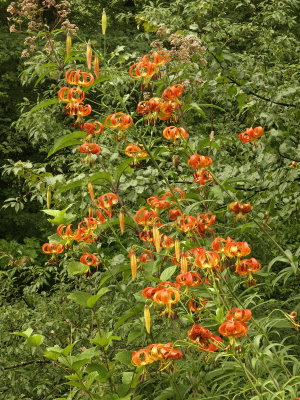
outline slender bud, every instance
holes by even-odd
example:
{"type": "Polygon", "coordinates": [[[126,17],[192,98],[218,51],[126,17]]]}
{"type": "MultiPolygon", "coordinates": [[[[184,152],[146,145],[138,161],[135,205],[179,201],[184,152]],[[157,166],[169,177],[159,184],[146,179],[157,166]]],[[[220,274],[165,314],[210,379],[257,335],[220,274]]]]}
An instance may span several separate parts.
{"type": "Polygon", "coordinates": [[[72,37],[69,32],[67,35],[66,42],[66,56],[67,58],[71,56],[72,39],[72,37]]]}
{"type": "Polygon", "coordinates": [[[102,34],[104,35],[106,34],[107,24],[107,16],[105,10],[106,9],[103,9],[102,16],[102,34]]]}
{"type": "Polygon", "coordinates": [[[157,252],[159,253],[161,248],[160,243],[161,245],[161,236],[158,228],[155,224],[153,227],[153,242],[157,252]]]}
{"type": "Polygon", "coordinates": [[[175,252],[176,260],[179,261],[180,259],[180,243],[178,239],[176,239],[175,242],[175,252]]]}
{"type": "Polygon", "coordinates": [[[187,273],[188,271],[188,267],[187,258],[184,256],[182,256],[180,260],[181,269],[181,273],[187,273]]]}
{"type": "Polygon", "coordinates": [[[99,60],[98,56],[95,56],[94,59],[94,73],[97,79],[98,77],[99,79],[100,73],[99,60]]]}
{"type": "Polygon", "coordinates": [[[47,208],[50,209],[51,207],[51,201],[52,195],[51,197],[51,192],[50,188],[47,188],[46,198],[47,208]]]}
{"type": "Polygon", "coordinates": [[[95,198],[93,186],[91,182],[88,182],[88,191],[92,200],[93,202],[95,198]]]}
{"type": "Polygon", "coordinates": [[[89,218],[93,218],[94,216],[94,211],[93,207],[89,207],[89,218]]]}
{"type": "Polygon", "coordinates": [[[119,222],[121,234],[123,235],[125,230],[125,217],[123,212],[121,211],[120,210],[119,217],[119,222]]]}
{"type": "Polygon", "coordinates": [[[146,331],[149,335],[150,334],[151,328],[151,318],[150,309],[148,305],[145,305],[144,308],[144,320],[146,331]]]}
{"type": "Polygon", "coordinates": [[[91,43],[87,43],[86,56],[86,60],[88,69],[91,70],[92,62],[92,52],[93,54],[92,48],[90,44],[91,43]]]}
{"type": "Polygon", "coordinates": [[[130,261],[132,277],[132,280],[134,280],[136,279],[137,271],[137,260],[136,255],[134,251],[135,250],[130,250],[129,254],[130,256],[130,261]]]}

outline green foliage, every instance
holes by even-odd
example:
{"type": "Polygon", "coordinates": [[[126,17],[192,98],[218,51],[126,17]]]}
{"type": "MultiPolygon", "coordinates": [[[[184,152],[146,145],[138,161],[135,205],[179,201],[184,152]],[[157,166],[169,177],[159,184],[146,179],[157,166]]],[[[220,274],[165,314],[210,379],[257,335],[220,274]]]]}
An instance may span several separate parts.
{"type": "MultiPolygon", "coordinates": [[[[128,2],[118,1],[97,3],[72,1],[74,20],[84,31],[74,38],[70,57],[65,57],[65,35],[62,31],[40,32],[40,50],[25,63],[21,77],[26,92],[18,116],[15,111],[13,129],[21,136],[19,141],[7,133],[3,146],[9,158],[4,165],[3,179],[10,183],[2,212],[19,211],[20,220],[32,206],[36,214],[20,231],[33,229],[38,218],[41,225],[23,244],[9,240],[15,233],[15,223],[0,244],[1,324],[0,360],[5,372],[0,380],[0,392],[7,400],[18,398],[30,399],[151,400],[176,399],[294,400],[298,395],[300,370],[298,342],[299,313],[299,233],[295,225],[299,207],[297,193],[299,179],[297,129],[299,110],[298,34],[295,16],[300,7],[296,1],[190,1],[128,2]],[[88,38],[101,63],[100,77],[85,92],[85,101],[92,105],[94,113],[84,122],[103,121],[110,113],[123,112],[133,117],[134,125],[119,133],[107,128],[100,136],[86,134],[72,116],[63,115],[63,106],[56,98],[58,88],[66,85],[62,72],[72,67],[86,71],[85,54],[88,38]],[[239,259],[221,254],[220,267],[207,266],[210,252],[201,265],[191,249],[210,249],[215,236],[249,242],[254,257],[261,261],[263,269],[247,278],[236,273],[239,259]],[[200,335],[196,341],[188,337],[193,324],[201,324],[215,335],[233,307],[253,310],[248,335],[228,339],[225,334],[216,351],[201,351],[204,345],[216,343],[200,335]],[[166,87],[178,83],[185,85],[177,117],[170,121],[148,121],[135,110],[139,101],[160,96],[166,87]],[[166,307],[166,296],[147,298],[140,293],[144,288],[175,279],[185,268],[184,251],[188,268],[200,273],[202,284],[178,289],[181,297],[166,307]],[[147,82],[134,81],[126,71],[138,57],[159,47],[166,48],[172,55],[172,61],[147,82]],[[157,235],[150,222],[145,228],[134,215],[143,207],[149,207],[151,195],[170,202],[166,209],[157,209],[158,232],[180,242],[179,257],[172,248],[159,249],[157,241],[141,241],[142,234],[157,235]],[[196,184],[186,161],[195,153],[211,157],[213,180],[204,185],[196,184]],[[151,351],[151,363],[145,367],[132,360],[132,353],[153,343],[171,343],[184,354],[184,358],[164,357],[159,348],[151,351]],[[198,228],[184,230],[185,221],[171,221],[168,217],[168,208],[178,208],[186,215],[200,219],[209,212],[217,216],[215,225],[200,221],[198,228]],[[190,140],[167,141],[162,135],[163,129],[172,124],[185,127],[190,140]],[[261,124],[266,132],[253,143],[240,143],[237,133],[261,124]],[[254,210],[241,219],[235,218],[227,205],[237,201],[251,204],[254,210]],[[126,156],[125,148],[128,143],[142,144],[148,155],[137,162],[126,156]],[[47,256],[40,252],[42,242],[63,243],[64,253],[47,256]],[[101,155],[79,153],[76,148],[85,140],[100,144],[101,155]],[[109,18],[107,36],[102,36],[100,22],[103,6],[109,18]],[[103,205],[100,200],[105,193],[116,193],[117,204],[103,205]],[[123,212],[125,231],[120,232],[118,212],[123,212]],[[144,263],[139,256],[150,251],[154,257],[144,263]],[[197,312],[193,312],[190,303],[205,301],[197,312]],[[24,157],[27,161],[17,161],[13,148],[24,157]],[[181,200],[174,189],[179,187],[186,194],[181,200]],[[45,39],[51,42],[52,52],[45,51],[45,39]],[[56,225],[70,225],[55,233],[56,225]],[[153,40],[151,50],[144,44],[153,40]],[[87,216],[98,218],[97,224],[87,216]]],[[[10,75],[7,82],[14,82],[15,77],[10,75]]]]}

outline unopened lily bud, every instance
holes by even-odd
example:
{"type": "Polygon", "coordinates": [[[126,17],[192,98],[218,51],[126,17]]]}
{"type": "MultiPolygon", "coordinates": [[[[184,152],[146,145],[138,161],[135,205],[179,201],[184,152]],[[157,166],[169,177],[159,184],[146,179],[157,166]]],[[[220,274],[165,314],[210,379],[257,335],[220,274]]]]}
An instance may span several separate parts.
{"type": "Polygon", "coordinates": [[[102,34],[104,35],[106,34],[107,24],[107,16],[105,10],[106,9],[103,9],[102,16],[102,21],[101,19],[102,25],[102,34]]]}
{"type": "Polygon", "coordinates": [[[137,260],[136,255],[134,251],[135,250],[130,250],[129,254],[130,258],[131,271],[132,275],[132,280],[134,280],[136,279],[137,271],[137,260]]]}
{"type": "Polygon", "coordinates": [[[92,48],[90,44],[91,43],[87,43],[86,56],[87,66],[89,70],[91,70],[92,62],[92,48]]]}
{"type": "Polygon", "coordinates": [[[93,207],[89,207],[89,218],[93,218],[94,216],[94,211],[93,207]]]}
{"type": "Polygon", "coordinates": [[[150,309],[148,305],[145,305],[144,308],[144,320],[146,331],[149,335],[150,334],[151,328],[151,318],[150,309]]]}
{"type": "Polygon", "coordinates": [[[157,252],[159,253],[161,248],[161,236],[158,228],[155,224],[153,227],[153,242],[157,252]]]}
{"type": "Polygon", "coordinates": [[[52,195],[51,197],[51,192],[50,188],[47,189],[46,198],[47,208],[50,209],[51,207],[51,201],[52,195]]]}
{"type": "Polygon", "coordinates": [[[119,214],[119,222],[121,234],[123,235],[125,230],[125,217],[123,212],[121,211],[119,214]]]}
{"type": "Polygon", "coordinates": [[[98,56],[95,56],[94,59],[94,73],[97,79],[98,77],[99,79],[100,73],[99,60],[98,56]]]}
{"type": "Polygon", "coordinates": [[[179,261],[180,259],[180,243],[178,239],[176,239],[175,242],[175,252],[176,260],[179,261]]]}
{"type": "Polygon", "coordinates": [[[95,198],[93,186],[91,182],[88,182],[88,191],[93,202],[95,199],[95,198]]]}
{"type": "Polygon", "coordinates": [[[188,271],[188,267],[187,258],[184,256],[182,256],[180,260],[181,269],[181,273],[187,273],[188,271]]]}
{"type": "Polygon", "coordinates": [[[66,57],[70,57],[71,53],[72,43],[72,37],[68,32],[66,40],[66,57]]]}

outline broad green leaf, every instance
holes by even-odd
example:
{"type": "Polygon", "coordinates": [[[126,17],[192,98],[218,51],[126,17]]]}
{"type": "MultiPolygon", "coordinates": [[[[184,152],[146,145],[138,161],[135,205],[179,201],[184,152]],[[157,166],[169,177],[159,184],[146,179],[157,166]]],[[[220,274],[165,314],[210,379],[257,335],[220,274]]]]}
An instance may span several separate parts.
{"type": "Polygon", "coordinates": [[[27,330],[20,332],[13,332],[12,334],[20,336],[26,338],[26,339],[30,337],[33,331],[33,329],[29,327],[27,330]]]}
{"type": "Polygon", "coordinates": [[[82,275],[86,273],[89,269],[89,266],[86,265],[78,261],[72,260],[69,263],[68,261],[67,267],[68,275],[69,277],[77,275],[82,275]]]}
{"type": "Polygon", "coordinates": [[[74,145],[79,145],[83,143],[81,142],[83,141],[79,140],[84,138],[88,135],[85,132],[81,131],[75,131],[56,140],[53,147],[50,150],[47,156],[48,157],[49,157],[54,154],[58,151],[66,147],[68,147],[74,145]]]}
{"type": "Polygon", "coordinates": [[[65,356],[68,356],[71,352],[73,348],[77,342],[76,340],[74,343],[70,344],[63,349],[62,348],[61,354],[65,356]]]}
{"type": "Polygon", "coordinates": [[[66,224],[66,225],[72,222],[76,217],[76,215],[75,214],[67,213],[67,210],[74,204],[70,204],[68,207],[63,210],[55,210],[49,209],[41,210],[46,214],[54,217],[54,219],[46,219],[53,224],[58,225],[62,224],[66,224]]]}
{"type": "Polygon", "coordinates": [[[35,334],[27,338],[27,343],[34,347],[40,346],[43,342],[44,340],[44,336],[39,334],[35,334]]]}
{"type": "Polygon", "coordinates": [[[87,307],[92,308],[93,308],[97,301],[105,294],[111,290],[107,288],[103,288],[99,290],[97,294],[89,297],[86,303],[87,307]]]}
{"type": "Polygon", "coordinates": [[[31,113],[48,106],[59,103],[59,99],[58,98],[54,98],[42,102],[38,104],[29,111],[29,113],[31,113]]]}
{"type": "Polygon", "coordinates": [[[114,179],[117,184],[119,180],[123,173],[132,173],[133,171],[133,169],[129,166],[132,162],[132,159],[127,159],[119,165],[116,171],[114,178],[114,179]]]}
{"type": "Polygon", "coordinates": [[[109,183],[113,182],[111,180],[111,174],[107,173],[109,172],[102,171],[94,174],[89,177],[89,181],[93,183],[99,184],[99,181],[104,180],[108,181],[109,183]]]}
{"type": "Polygon", "coordinates": [[[132,365],[131,361],[132,355],[132,351],[126,350],[122,350],[115,355],[115,359],[119,361],[120,362],[125,365],[130,366],[132,365]]]}
{"type": "Polygon", "coordinates": [[[91,297],[89,293],[87,292],[77,291],[72,293],[67,296],[68,299],[72,300],[78,304],[82,306],[86,306],[87,304],[87,300],[91,297]]]}
{"type": "Polygon", "coordinates": [[[175,265],[176,266],[171,266],[167,268],[161,273],[160,278],[161,281],[168,281],[172,276],[178,267],[175,265]]]}
{"type": "Polygon", "coordinates": [[[57,359],[61,356],[63,349],[61,348],[57,345],[56,345],[52,347],[48,347],[46,353],[44,353],[44,357],[48,358],[54,361],[59,360],[57,359]]]}
{"type": "Polygon", "coordinates": [[[125,321],[141,312],[141,311],[144,307],[144,304],[140,304],[127,311],[119,318],[115,325],[115,329],[117,329],[121,327],[124,323],[125,321]]]}
{"type": "Polygon", "coordinates": [[[62,186],[62,187],[55,191],[55,195],[59,194],[64,192],[75,188],[76,187],[81,187],[83,185],[83,181],[82,180],[78,180],[78,181],[71,182],[62,186]]]}
{"type": "Polygon", "coordinates": [[[57,71],[58,71],[58,68],[56,67],[52,68],[49,68],[45,71],[39,75],[39,77],[35,83],[34,86],[35,88],[43,79],[43,78],[50,74],[50,72],[57,71]]]}
{"type": "Polygon", "coordinates": [[[207,139],[205,139],[201,141],[200,142],[197,146],[197,150],[198,148],[199,150],[206,147],[213,147],[217,149],[217,150],[221,150],[221,148],[215,141],[211,141],[208,137],[207,139]]]}

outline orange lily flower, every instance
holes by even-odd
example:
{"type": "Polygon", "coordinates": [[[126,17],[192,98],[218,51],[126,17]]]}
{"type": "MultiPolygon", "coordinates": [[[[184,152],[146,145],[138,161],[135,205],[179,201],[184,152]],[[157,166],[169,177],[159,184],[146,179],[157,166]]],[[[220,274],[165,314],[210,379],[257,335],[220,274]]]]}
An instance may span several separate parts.
{"type": "Polygon", "coordinates": [[[245,276],[247,275],[251,276],[252,273],[255,273],[261,270],[261,263],[259,263],[255,258],[252,258],[248,259],[244,259],[239,261],[236,265],[236,270],[235,272],[241,276],[245,276]]]}
{"type": "Polygon", "coordinates": [[[82,129],[82,130],[90,135],[99,134],[103,132],[104,131],[104,127],[101,122],[96,121],[94,122],[87,122],[80,125],[80,129],[82,129]]]}
{"type": "Polygon", "coordinates": [[[70,88],[68,87],[62,87],[58,92],[58,97],[62,102],[71,103],[83,103],[83,102],[85,98],[85,93],[84,91],[77,87],[70,88]]]}
{"type": "Polygon", "coordinates": [[[236,242],[232,240],[229,238],[231,240],[227,242],[227,243],[224,250],[225,255],[230,258],[236,257],[238,258],[249,255],[251,251],[251,250],[247,242],[236,242]]]}
{"type": "Polygon", "coordinates": [[[176,224],[177,228],[182,231],[185,232],[187,232],[193,229],[194,229],[195,225],[196,225],[197,221],[196,217],[192,216],[182,216],[178,218],[177,217],[176,224]]]}
{"type": "Polygon", "coordinates": [[[55,243],[51,242],[49,243],[44,243],[42,246],[42,252],[46,254],[59,254],[63,252],[64,250],[64,246],[60,243],[55,243]]]}
{"type": "Polygon", "coordinates": [[[154,63],[149,61],[141,61],[141,62],[131,65],[128,71],[130,76],[135,79],[139,79],[142,78],[146,81],[154,75],[157,71],[157,64],[154,63]]]}
{"type": "Polygon", "coordinates": [[[176,277],[176,281],[182,286],[192,286],[192,287],[200,285],[202,283],[201,278],[198,273],[194,272],[189,272],[180,274],[176,277]]]}
{"type": "Polygon", "coordinates": [[[165,128],[163,132],[163,137],[167,139],[168,140],[174,140],[174,142],[178,139],[182,139],[186,140],[189,136],[185,129],[181,127],[178,128],[174,126],[170,126],[166,128],[165,128]]]}
{"type": "Polygon", "coordinates": [[[102,151],[102,149],[98,144],[94,143],[93,143],[88,142],[84,143],[78,147],[78,151],[82,153],[100,154],[102,151]]]}
{"type": "Polygon", "coordinates": [[[167,87],[163,92],[162,97],[168,100],[170,100],[179,101],[176,99],[182,95],[184,90],[184,86],[180,84],[175,84],[175,85],[167,87]]]}
{"type": "Polygon", "coordinates": [[[245,322],[249,321],[252,317],[252,313],[251,310],[247,309],[233,308],[228,312],[226,316],[226,320],[239,321],[245,322]]]}
{"type": "Polygon", "coordinates": [[[206,156],[203,156],[199,154],[193,154],[190,158],[187,163],[190,168],[197,169],[197,170],[201,168],[210,166],[211,165],[213,161],[210,157],[206,156]]]}
{"type": "Polygon", "coordinates": [[[229,204],[229,206],[230,211],[231,211],[238,215],[238,216],[242,216],[252,211],[252,207],[250,203],[244,203],[244,204],[238,201],[235,202],[229,204]]]}
{"type": "Polygon", "coordinates": [[[215,268],[219,265],[220,259],[220,258],[217,252],[213,251],[209,251],[199,247],[195,255],[195,265],[203,269],[210,268],[215,268]]]}
{"type": "Polygon", "coordinates": [[[95,203],[96,207],[104,209],[110,209],[111,207],[119,202],[119,200],[118,196],[114,193],[107,193],[103,195],[96,199],[95,198],[95,203]]]}
{"type": "Polygon", "coordinates": [[[84,105],[77,103],[68,103],[65,108],[65,112],[67,115],[76,116],[78,117],[78,123],[81,119],[81,117],[86,116],[88,116],[92,111],[92,107],[88,104],[84,105]]]}
{"type": "Polygon", "coordinates": [[[142,57],[142,61],[145,62],[150,62],[156,64],[157,66],[161,65],[165,65],[169,60],[169,55],[167,51],[161,50],[162,51],[155,52],[152,54],[148,54],[142,57]]]}
{"type": "Polygon", "coordinates": [[[147,252],[142,253],[140,257],[139,256],[139,260],[142,264],[143,263],[149,262],[154,260],[154,255],[151,251],[147,251],[147,252]]]}
{"type": "Polygon", "coordinates": [[[83,86],[86,87],[92,85],[94,81],[94,78],[92,74],[87,72],[83,72],[79,70],[71,69],[70,69],[66,71],[65,76],[65,80],[71,85],[83,86]]]}
{"type": "Polygon", "coordinates": [[[163,196],[160,198],[156,196],[152,196],[147,199],[147,203],[151,206],[158,209],[164,209],[168,208],[171,204],[170,202],[165,199],[165,196],[163,196]]]}
{"type": "Polygon", "coordinates": [[[157,220],[158,218],[158,214],[154,211],[148,211],[145,206],[137,211],[134,218],[137,223],[137,224],[147,226],[145,227],[153,225],[157,220]]]}
{"type": "Polygon", "coordinates": [[[193,175],[195,183],[199,184],[200,185],[205,185],[208,180],[214,181],[213,180],[213,178],[210,172],[205,169],[198,169],[193,175]]]}
{"type": "Polygon", "coordinates": [[[235,338],[236,337],[241,337],[246,335],[248,331],[248,327],[244,322],[240,321],[224,321],[219,328],[219,332],[222,336],[235,338]]]}
{"type": "Polygon", "coordinates": [[[104,124],[107,128],[114,129],[125,130],[130,127],[133,123],[132,117],[130,115],[122,113],[122,112],[112,114],[108,115],[105,119],[104,124]]]}
{"type": "Polygon", "coordinates": [[[95,267],[101,264],[101,262],[98,258],[98,257],[94,255],[89,253],[84,253],[80,258],[80,262],[86,265],[95,267]]]}
{"type": "Polygon", "coordinates": [[[253,128],[252,127],[247,129],[243,132],[237,135],[239,139],[242,143],[246,143],[251,142],[262,136],[264,132],[264,129],[260,126],[253,128]]]}
{"type": "Polygon", "coordinates": [[[143,145],[130,144],[126,146],[125,153],[128,157],[138,158],[145,157],[148,155],[146,151],[144,149],[143,145]]]}
{"type": "Polygon", "coordinates": [[[208,329],[198,324],[194,324],[190,330],[188,331],[188,335],[189,339],[198,344],[199,344],[199,350],[202,351],[214,351],[218,350],[223,341],[219,336],[213,335],[211,331],[208,329]]]}

